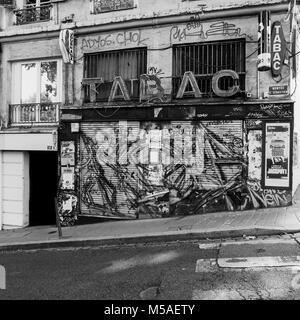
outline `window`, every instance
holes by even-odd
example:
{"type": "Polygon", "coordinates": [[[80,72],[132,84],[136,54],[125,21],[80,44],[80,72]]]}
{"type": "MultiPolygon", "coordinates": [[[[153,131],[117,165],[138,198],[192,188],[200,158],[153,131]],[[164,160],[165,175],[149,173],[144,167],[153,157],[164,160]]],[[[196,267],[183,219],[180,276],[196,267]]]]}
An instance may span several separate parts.
{"type": "Polygon", "coordinates": [[[50,0],[27,0],[25,1],[23,9],[17,10],[14,11],[14,12],[16,16],[16,24],[19,25],[37,22],[46,21],[50,20],[51,16],[51,11],[52,5],[50,0]]]}
{"type": "Polygon", "coordinates": [[[59,107],[61,99],[61,60],[50,60],[48,61],[20,62],[12,64],[12,92],[10,110],[10,123],[16,125],[21,124],[44,123],[57,123],[59,115],[59,107]]]}
{"type": "Polygon", "coordinates": [[[96,14],[113,11],[132,9],[136,7],[136,0],[92,0],[91,5],[92,3],[92,8],[91,13],[96,14]]]}
{"type": "Polygon", "coordinates": [[[30,103],[50,103],[59,102],[58,87],[57,83],[58,79],[58,74],[57,61],[43,61],[41,62],[29,63],[25,63],[21,64],[21,89],[20,102],[21,104],[30,103]]]}
{"type": "MultiPolygon", "coordinates": [[[[186,71],[192,71],[195,75],[199,88],[204,98],[216,97],[212,89],[212,78],[215,73],[221,70],[228,69],[236,71],[239,74],[240,88],[242,92],[245,88],[245,42],[243,38],[238,40],[234,40],[218,42],[213,42],[178,45],[174,46],[173,51],[173,92],[175,96],[177,93],[183,76],[186,71]]],[[[225,90],[233,85],[233,79],[229,77],[225,77],[220,80],[220,88],[225,90]]]]}
{"type": "MultiPolygon", "coordinates": [[[[125,82],[129,93],[132,99],[139,99],[139,79],[140,75],[146,73],[147,63],[147,52],[145,48],[142,49],[135,49],[116,51],[96,53],[97,54],[89,54],[85,55],[84,66],[84,78],[102,78],[104,82],[96,85],[96,101],[107,101],[110,94],[111,88],[115,77],[121,76],[125,82]]],[[[85,101],[90,102],[91,91],[90,86],[85,86],[85,101]]]]}
{"type": "Polygon", "coordinates": [[[50,4],[52,2],[49,0],[26,0],[25,8],[26,7],[38,7],[50,4]]]}

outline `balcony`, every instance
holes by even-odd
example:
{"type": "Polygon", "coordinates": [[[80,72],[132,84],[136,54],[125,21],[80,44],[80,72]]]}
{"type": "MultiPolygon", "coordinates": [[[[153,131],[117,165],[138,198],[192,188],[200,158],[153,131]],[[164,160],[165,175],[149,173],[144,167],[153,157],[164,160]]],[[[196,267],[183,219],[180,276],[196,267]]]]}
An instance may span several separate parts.
{"type": "Polygon", "coordinates": [[[39,7],[33,6],[22,9],[14,10],[14,15],[15,13],[16,20],[15,24],[17,25],[21,25],[34,23],[48,21],[52,18],[51,17],[52,4],[47,4],[39,7]]]}
{"type": "Polygon", "coordinates": [[[58,125],[59,121],[59,117],[60,103],[44,103],[40,104],[15,104],[9,106],[9,120],[10,126],[27,126],[58,125]]]}

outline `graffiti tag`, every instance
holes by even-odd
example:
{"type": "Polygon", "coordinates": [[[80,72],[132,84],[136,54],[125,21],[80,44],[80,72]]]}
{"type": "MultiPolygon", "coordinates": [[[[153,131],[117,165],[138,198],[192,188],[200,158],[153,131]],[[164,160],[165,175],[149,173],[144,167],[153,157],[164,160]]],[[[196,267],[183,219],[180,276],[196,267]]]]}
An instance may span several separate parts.
{"type": "Polygon", "coordinates": [[[116,45],[125,46],[129,45],[144,46],[146,45],[146,41],[150,38],[144,38],[143,39],[141,30],[137,30],[139,31],[126,31],[112,34],[104,35],[100,35],[94,38],[84,38],[82,39],[81,48],[82,50],[87,49],[98,49],[110,47],[116,45]]]}
{"type": "Polygon", "coordinates": [[[222,22],[217,22],[209,26],[208,30],[205,30],[203,25],[200,21],[200,18],[195,18],[190,22],[183,28],[177,26],[173,26],[170,30],[170,43],[173,43],[174,40],[183,41],[190,37],[195,37],[198,39],[204,40],[212,36],[220,35],[223,36],[247,37],[253,41],[253,37],[245,33],[242,33],[242,30],[234,24],[221,21],[222,22]]]}

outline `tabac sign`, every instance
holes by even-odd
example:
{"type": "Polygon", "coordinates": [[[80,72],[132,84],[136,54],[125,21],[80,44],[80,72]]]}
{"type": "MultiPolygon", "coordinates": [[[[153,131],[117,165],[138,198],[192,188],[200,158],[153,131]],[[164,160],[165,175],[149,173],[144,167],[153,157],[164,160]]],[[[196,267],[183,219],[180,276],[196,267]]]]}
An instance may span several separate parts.
{"type": "Polygon", "coordinates": [[[284,62],[286,51],[286,43],[283,32],[281,23],[279,21],[275,21],[272,26],[271,43],[272,43],[271,48],[271,68],[273,76],[279,76],[281,73],[282,67],[284,62]]]}
{"type": "MultiPolygon", "coordinates": [[[[214,74],[212,78],[211,87],[216,96],[226,98],[231,97],[240,92],[239,77],[238,73],[233,70],[221,70],[214,74]],[[225,89],[220,86],[220,80],[223,78],[231,78],[233,85],[225,89]]],[[[139,79],[140,83],[140,101],[151,100],[151,98],[158,98],[163,103],[162,97],[164,96],[165,90],[162,86],[161,81],[156,75],[141,74],[139,79]]],[[[183,76],[178,90],[176,94],[176,99],[181,99],[187,96],[197,98],[201,98],[203,93],[201,92],[194,73],[191,71],[186,71],[183,76]],[[191,91],[187,89],[191,87],[191,91]]],[[[132,94],[127,87],[124,79],[120,76],[116,76],[111,86],[108,102],[112,102],[117,99],[121,99],[125,101],[130,101],[132,94]]],[[[90,102],[96,102],[96,84],[101,93],[101,85],[105,84],[103,78],[86,78],[82,80],[83,89],[86,85],[90,87],[90,102]]],[[[130,80],[134,81],[135,79],[130,80]]]]}

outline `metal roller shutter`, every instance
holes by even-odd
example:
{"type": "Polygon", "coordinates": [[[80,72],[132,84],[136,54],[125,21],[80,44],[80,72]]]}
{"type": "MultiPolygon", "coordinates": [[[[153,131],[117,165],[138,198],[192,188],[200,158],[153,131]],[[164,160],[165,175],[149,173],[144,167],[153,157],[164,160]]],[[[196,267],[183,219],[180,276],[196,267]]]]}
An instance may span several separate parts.
{"type": "Polygon", "coordinates": [[[107,216],[119,218],[135,218],[138,213],[145,217],[154,217],[165,216],[169,214],[168,207],[172,201],[171,194],[178,200],[185,197],[193,188],[205,192],[222,188],[232,181],[241,178],[242,173],[243,145],[243,121],[208,121],[196,122],[186,121],[152,122],[116,121],[114,122],[90,123],[82,123],[81,153],[80,157],[81,169],[81,213],[86,215],[107,216]],[[141,135],[145,135],[143,139],[139,139],[141,135]]]}
{"type": "Polygon", "coordinates": [[[124,122],[116,122],[86,123],[82,124],[81,151],[81,206],[81,213],[86,215],[107,216],[119,218],[136,218],[135,197],[136,199],[137,183],[136,166],[132,163],[128,163],[125,156],[125,152],[130,153],[130,134],[132,137],[137,134],[139,126],[139,122],[130,122],[130,127],[125,120],[124,122]],[[129,130],[129,143],[126,144],[125,136],[128,135],[129,130]],[[121,163],[116,162],[118,157],[121,163]]]}

